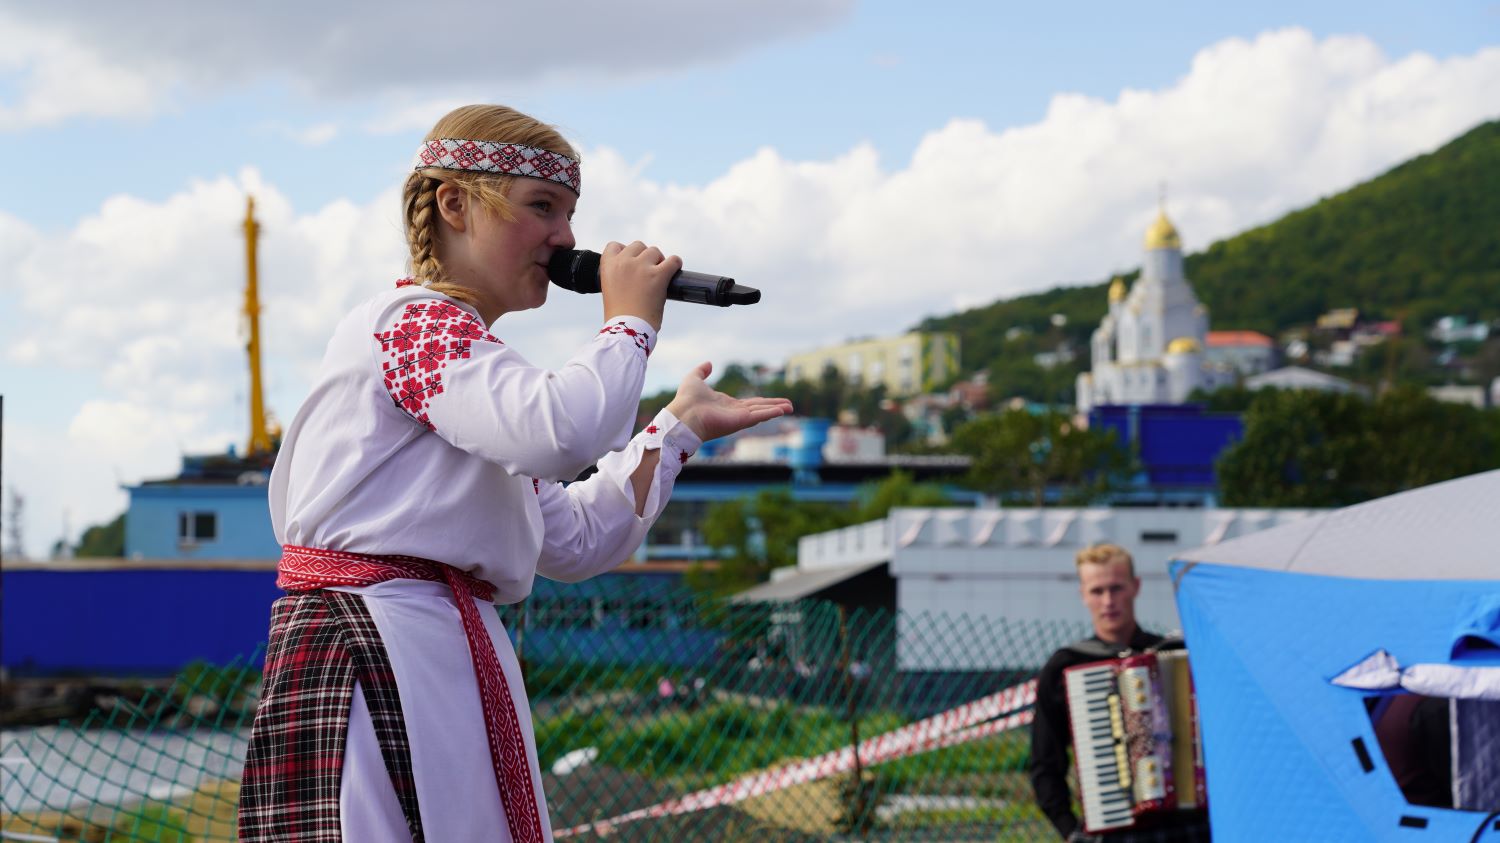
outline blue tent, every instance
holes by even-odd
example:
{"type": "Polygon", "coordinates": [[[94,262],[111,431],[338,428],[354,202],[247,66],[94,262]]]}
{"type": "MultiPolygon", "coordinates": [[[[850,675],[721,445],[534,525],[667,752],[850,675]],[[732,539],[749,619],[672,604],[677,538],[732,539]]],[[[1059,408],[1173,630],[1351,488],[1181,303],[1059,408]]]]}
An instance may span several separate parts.
{"type": "Polygon", "coordinates": [[[1375,500],[1182,554],[1170,564],[1197,694],[1214,841],[1500,841],[1500,471],[1492,471],[1375,500]],[[1449,715],[1453,809],[1409,803],[1385,758],[1372,721],[1403,691],[1438,699],[1449,715]]]}

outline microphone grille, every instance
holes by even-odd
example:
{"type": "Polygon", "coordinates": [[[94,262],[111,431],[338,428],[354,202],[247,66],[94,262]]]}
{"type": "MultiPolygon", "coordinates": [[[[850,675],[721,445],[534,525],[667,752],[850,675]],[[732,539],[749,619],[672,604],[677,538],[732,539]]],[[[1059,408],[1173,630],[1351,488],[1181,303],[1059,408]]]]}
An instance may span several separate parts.
{"type": "Polygon", "coordinates": [[[600,254],[586,250],[558,250],[551,258],[548,265],[548,277],[555,284],[578,293],[600,293],[599,272],[600,254]]]}

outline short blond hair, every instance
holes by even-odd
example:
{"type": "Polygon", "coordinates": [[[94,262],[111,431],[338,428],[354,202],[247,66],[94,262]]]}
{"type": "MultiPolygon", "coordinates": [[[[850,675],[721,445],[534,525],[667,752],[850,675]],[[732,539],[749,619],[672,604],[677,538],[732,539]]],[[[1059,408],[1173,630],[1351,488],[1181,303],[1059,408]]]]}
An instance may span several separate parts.
{"type": "Polygon", "coordinates": [[[1076,566],[1080,568],[1085,565],[1103,565],[1118,561],[1124,561],[1131,577],[1135,577],[1132,555],[1121,546],[1108,543],[1098,543],[1086,547],[1078,552],[1075,560],[1076,566]]]}
{"type": "MultiPolygon", "coordinates": [[[[507,220],[514,220],[512,205],[507,196],[517,176],[454,170],[431,167],[412,172],[405,182],[402,199],[403,217],[410,254],[410,273],[417,281],[434,290],[471,304],[478,303],[472,291],[449,278],[437,255],[438,236],[436,190],[443,183],[451,183],[463,189],[483,206],[507,220]]],[[[515,143],[540,148],[578,160],[578,153],[555,128],[507,106],[479,104],[460,107],[441,117],[424,139],[451,138],[515,143]]]]}

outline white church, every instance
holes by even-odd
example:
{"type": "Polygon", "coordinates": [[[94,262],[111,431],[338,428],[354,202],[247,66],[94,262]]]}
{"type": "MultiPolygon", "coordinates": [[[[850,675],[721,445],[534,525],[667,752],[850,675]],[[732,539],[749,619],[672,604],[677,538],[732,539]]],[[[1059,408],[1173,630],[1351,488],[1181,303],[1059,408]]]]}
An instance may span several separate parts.
{"type": "Polygon", "coordinates": [[[1180,404],[1196,389],[1214,389],[1234,382],[1233,373],[1209,364],[1204,355],[1209,313],[1196,297],[1185,276],[1180,236],[1163,209],[1146,231],[1144,263],[1140,277],[1128,292],[1124,280],[1116,277],[1109,289],[1109,311],[1091,337],[1092,371],[1079,374],[1076,386],[1078,412],[1087,413],[1095,406],[1117,404],[1180,404]]]}

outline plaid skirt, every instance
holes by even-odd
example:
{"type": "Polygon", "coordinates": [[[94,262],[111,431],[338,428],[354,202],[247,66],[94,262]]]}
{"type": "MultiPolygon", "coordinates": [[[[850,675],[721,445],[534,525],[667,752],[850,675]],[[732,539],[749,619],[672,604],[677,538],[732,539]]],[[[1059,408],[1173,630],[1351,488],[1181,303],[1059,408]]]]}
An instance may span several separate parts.
{"type": "Polygon", "coordinates": [[[266,841],[341,841],[340,790],[350,708],[356,681],[361,686],[391,783],[415,843],[423,840],[409,745],[392,665],[362,596],[344,592],[319,590],[287,595],[274,603],[265,666],[262,696],[252,729],[239,799],[239,840],[243,843],[266,841]]]}

